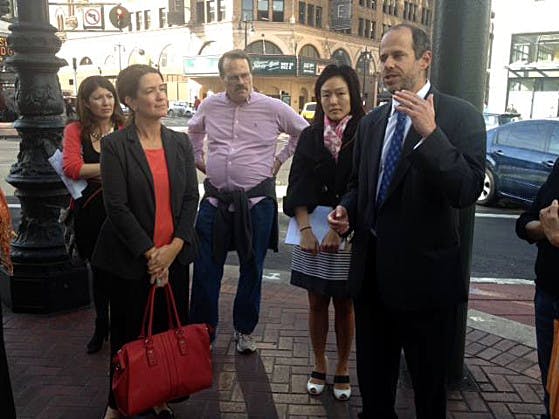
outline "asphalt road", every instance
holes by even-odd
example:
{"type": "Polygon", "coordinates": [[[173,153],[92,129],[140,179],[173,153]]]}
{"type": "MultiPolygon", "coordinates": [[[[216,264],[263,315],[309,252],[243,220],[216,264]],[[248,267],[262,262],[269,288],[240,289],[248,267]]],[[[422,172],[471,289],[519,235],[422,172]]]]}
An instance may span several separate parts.
{"type": "MultiPolygon", "coordinates": [[[[514,225],[520,209],[509,206],[502,206],[497,208],[477,207],[476,212],[473,246],[471,276],[477,278],[534,279],[533,267],[536,253],[536,247],[528,244],[517,238],[514,231],[514,225]]],[[[9,167],[16,161],[19,148],[19,140],[0,140],[0,184],[7,194],[11,203],[17,204],[17,198],[13,197],[13,188],[5,182],[5,178],[9,172],[9,167]]],[[[269,252],[265,266],[269,270],[288,271],[290,264],[290,246],[280,243],[280,249],[278,253],[269,252]]],[[[188,118],[167,118],[163,121],[168,127],[178,128],[186,126],[188,118]]],[[[278,185],[286,185],[289,168],[288,162],[280,171],[277,181],[278,185]]],[[[284,238],[287,227],[288,218],[280,213],[279,217],[280,225],[280,238],[284,238]]],[[[19,222],[20,217],[18,208],[12,208],[15,227],[19,222]]],[[[237,263],[236,255],[232,252],[228,259],[228,263],[233,264],[237,263]]],[[[199,182],[204,177],[200,175],[199,182]]]]}

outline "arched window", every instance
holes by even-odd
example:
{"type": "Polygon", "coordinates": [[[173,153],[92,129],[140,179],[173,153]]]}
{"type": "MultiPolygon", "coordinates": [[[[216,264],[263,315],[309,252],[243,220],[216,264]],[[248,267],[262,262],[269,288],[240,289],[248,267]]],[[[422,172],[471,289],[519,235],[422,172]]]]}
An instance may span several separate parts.
{"type": "Polygon", "coordinates": [[[264,40],[260,40],[252,43],[247,46],[245,50],[248,53],[258,54],[265,55],[279,55],[284,54],[279,47],[273,43],[269,41],[264,40]]]}
{"type": "Polygon", "coordinates": [[[341,49],[338,49],[333,53],[331,58],[337,63],[335,64],[341,65],[345,64],[346,65],[351,66],[351,60],[348,54],[345,50],[341,49]]]}
{"type": "Polygon", "coordinates": [[[56,12],[57,27],[58,31],[62,32],[65,28],[64,23],[65,18],[63,10],[60,8],[58,8],[56,12]]]}
{"type": "Polygon", "coordinates": [[[299,56],[303,57],[319,59],[320,55],[318,51],[313,45],[309,44],[307,44],[301,48],[300,53],[299,51],[299,56]]]}

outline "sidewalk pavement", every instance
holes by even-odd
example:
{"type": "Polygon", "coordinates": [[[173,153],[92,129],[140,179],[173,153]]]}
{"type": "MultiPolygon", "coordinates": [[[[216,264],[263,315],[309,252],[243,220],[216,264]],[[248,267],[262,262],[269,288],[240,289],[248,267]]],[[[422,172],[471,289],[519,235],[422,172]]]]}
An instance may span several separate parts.
{"type": "MultiPolygon", "coordinates": [[[[353,395],[349,402],[339,402],[332,397],[330,385],[322,395],[316,398],[306,395],[305,384],[313,364],[307,323],[308,310],[305,290],[289,285],[289,272],[265,272],[260,321],[254,335],[258,344],[257,354],[237,355],[232,337],[231,311],[236,285],[236,266],[227,266],[223,280],[220,304],[221,320],[213,350],[214,384],[212,388],[192,396],[189,401],[172,406],[178,418],[356,418],[361,404],[355,370],[355,353],[350,360],[353,395]]],[[[462,384],[449,392],[448,417],[456,419],[509,418],[523,419],[538,418],[542,411],[542,394],[534,338],[532,296],[535,289],[530,285],[500,285],[472,283],[465,352],[466,377],[462,384]]],[[[4,307],[4,331],[18,418],[63,418],[102,419],[108,388],[109,349],[107,344],[98,354],[87,355],[84,348],[93,330],[94,310],[90,308],[50,315],[15,314],[4,307]]],[[[403,369],[397,401],[399,419],[414,418],[413,395],[407,374],[403,369]]],[[[336,358],[335,340],[332,321],[328,346],[329,372],[327,381],[331,384],[336,358]]]]}

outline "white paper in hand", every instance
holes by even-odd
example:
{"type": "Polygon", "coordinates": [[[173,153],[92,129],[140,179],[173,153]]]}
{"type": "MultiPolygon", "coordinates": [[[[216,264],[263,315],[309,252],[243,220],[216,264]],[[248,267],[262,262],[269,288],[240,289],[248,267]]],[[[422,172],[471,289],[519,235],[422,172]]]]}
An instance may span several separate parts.
{"type": "Polygon", "coordinates": [[[48,161],[59,176],[69,192],[73,199],[77,199],[82,196],[82,192],[87,186],[87,181],[83,179],[75,180],[70,178],[65,175],[63,169],[63,165],[62,152],[57,149],[53,155],[48,158],[48,161]]]}
{"type": "MultiPolygon", "coordinates": [[[[320,244],[329,230],[329,227],[327,219],[328,214],[334,209],[327,206],[317,206],[313,212],[309,216],[309,221],[313,231],[313,233],[320,244]]],[[[300,228],[295,217],[291,217],[287,230],[285,242],[287,244],[296,245],[300,245],[301,235],[300,228]]],[[[340,242],[340,250],[343,250],[345,241],[340,242]]]]}

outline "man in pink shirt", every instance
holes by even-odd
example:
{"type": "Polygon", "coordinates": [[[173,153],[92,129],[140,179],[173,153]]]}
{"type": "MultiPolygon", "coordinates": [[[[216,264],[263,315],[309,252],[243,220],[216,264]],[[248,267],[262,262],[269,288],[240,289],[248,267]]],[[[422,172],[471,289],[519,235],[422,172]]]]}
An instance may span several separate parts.
{"type": "Polygon", "coordinates": [[[217,65],[226,91],[211,96],[201,103],[195,115],[188,123],[188,131],[194,148],[197,168],[206,174],[205,192],[197,218],[196,229],[200,239],[199,257],[195,260],[189,321],[193,323],[208,323],[216,328],[218,320],[220,286],[226,257],[229,250],[236,250],[239,256],[240,270],[238,286],[233,309],[233,319],[237,352],[250,354],[256,350],[256,345],[251,335],[258,322],[260,303],[263,263],[268,248],[277,251],[278,234],[277,219],[277,200],[275,194],[275,177],[280,167],[294,152],[299,134],[309,124],[282,101],[253,91],[251,64],[248,56],[242,49],[226,52],[220,59],[217,65]],[[277,137],[281,132],[290,135],[289,141],[280,152],[276,154],[277,137]],[[207,158],[204,154],[204,139],[207,139],[207,158]]]}

